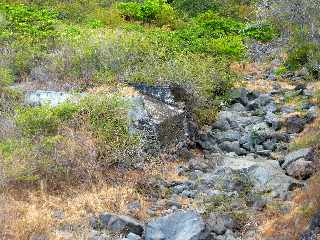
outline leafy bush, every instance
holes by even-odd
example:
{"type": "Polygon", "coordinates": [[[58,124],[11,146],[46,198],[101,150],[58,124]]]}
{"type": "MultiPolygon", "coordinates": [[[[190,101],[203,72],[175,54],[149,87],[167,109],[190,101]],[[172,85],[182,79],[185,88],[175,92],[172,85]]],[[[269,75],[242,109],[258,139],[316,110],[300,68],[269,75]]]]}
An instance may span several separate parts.
{"type": "Polygon", "coordinates": [[[290,70],[295,70],[303,67],[307,67],[310,73],[310,77],[314,78],[319,78],[319,71],[317,66],[320,62],[320,57],[318,53],[320,48],[319,37],[319,29],[320,25],[319,16],[320,5],[317,1],[301,0],[284,0],[282,1],[271,1],[271,6],[267,12],[268,20],[272,21],[286,37],[289,37],[288,56],[287,64],[290,70]]]}
{"type": "Polygon", "coordinates": [[[18,138],[6,139],[0,141],[0,165],[3,170],[7,181],[36,183],[40,180],[50,181],[50,185],[71,180],[74,182],[93,179],[98,172],[99,167],[113,164],[121,162],[122,163],[130,164],[130,156],[128,153],[135,147],[139,140],[137,136],[129,135],[128,128],[128,102],[123,97],[100,95],[88,95],[76,103],[67,102],[54,107],[46,105],[33,108],[27,107],[19,110],[16,118],[17,126],[24,133],[23,137],[18,138]]]}
{"type": "Polygon", "coordinates": [[[1,89],[8,86],[13,83],[13,77],[12,73],[9,68],[0,67],[0,92],[1,90],[1,89]]]}
{"type": "Polygon", "coordinates": [[[242,30],[243,35],[252,38],[253,38],[259,41],[266,42],[271,41],[274,37],[278,35],[278,34],[274,28],[270,25],[262,25],[258,24],[260,25],[250,25],[242,30]]]}
{"type": "Polygon", "coordinates": [[[229,57],[240,58],[243,56],[245,48],[243,42],[243,40],[239,33],[243,26],[242,23],[231,19],[222,17],[217,15],[211,11],[204,13],[195,18],[191,26],[188,26],[180,30],[176,31],[173,35],[173,41],[176,41],[178,46],[182,49],[186,49],[193,52],[208,53],[216,55],[224,55],[229,57]]]}
{"type": "MultiPolygon", "coordinates": [[[[129,124],[127,115],[128,107],[128,102],[124,98],[118,97],[113,97],[101,95],[96,96],[89,96],[84,98],[80,103],[80,114],[84,121],[89,123],[89,128],[93,133],[99,143],[99,148],[108,150],[125,149],[129,145],[133,143],[133,138],[129,134],[128,128],[128,124],[129,124]]],[[[111,156],[112,154],[110,151],[109,153],[111,156]]]]}
{"type": "Polygon", "coordinates": [[[0,112],[3,114],[7,114],[12,113],[15,105],[19,100],[20,98],[20,94],[19,92],[15,90],[10,88],[10,86],[13,82],[14,81],[12,72],[9,68],[1,67],[0,65],[0,112]]]}
{"type": "Polygon", "coordinates": [[[22,132],[27,135],[32,135],[32,136],[40,134],[52,134],[56,133],[57,130],[59,125],[59,118],[55,115],[50,106],[40,106],[40,107],[21,109],[18,113],[18,115],[16,121],[18,127],[21,128],[22,132]]]}
{"type": "Polygon", "coordinates": [[[198,1],[190,0],[174,0],[172,4],[177,10],[187,13],[188,15],[192,17],[197,15],[201,13],[209,10],[216,11],[218,10],[220,6],[219,5],[216,0],[196,0],[198,1]]]}
{"type": "Polygon", "coordinates": [[[192,17],[197,16],[197,15],[207,11],[213,11],[223,16],[230,17],[238,19],[244,19],[251,18],[253,14],[254,2],[255,1],[239,0],[183,0],[173,0],[173,6],[179,11],[188,15],[192,17]]]}
{"type": "Polygon", "coordinates": [[[18,34],[31,36],[35,38],[45,38],[49,36],[54,36],[56,32],[54,30],[54,26],[56,22],[57,18],[57,13],[46,9],[39,9],[22,4],[18,5],[8,5],[5,4],[0,7],[0,11],[4,12],[8,22],[7,27],[7,31],[10,31],[11,34],[16,35],[18,34]]]}
{"type": "Polygon", "coordinates": [[[299,40],[300,44],[299,45],[295,45],[289,52],[287,63],[288,64],[290,69],[296,69],[306,65],[311,62],[315,52],[319,51],[320,47],[317,44],[305,42],[300,42],[299,40]]]}
{"type": "Polygon", "coordinates": [[[160,24],[170,23],[172,21],[175,14],[173,8],[168,4],[167,4],[165,0],[146,0],[142,3],[135,2],[121,3],[117,6],[122,15],[128,19],[149,22],[153,20],[158,20],[160,24]]]}

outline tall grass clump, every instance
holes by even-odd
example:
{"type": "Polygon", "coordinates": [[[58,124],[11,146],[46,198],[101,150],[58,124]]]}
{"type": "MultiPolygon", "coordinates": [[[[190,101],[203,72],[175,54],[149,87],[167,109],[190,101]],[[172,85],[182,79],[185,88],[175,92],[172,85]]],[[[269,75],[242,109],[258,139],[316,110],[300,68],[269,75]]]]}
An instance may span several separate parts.
{"type": "Polygon", "coordinates": [[[129,123],[127,119],[129,103],[123,98],[116,96],[86,96],[77,103],[66,102],[54,107],[47,105],[36,107],[25,107],[17,110],[16,125],[21,134],[15,137],[0,140],[0,163],[7,183],[22,183],[35,184],[41,181],[58,186],[63,182],[73,184],[88,181],[92,181],[98,176],[100,171],[116,164],[125,164],[130,167],[133,150],[139,141],[137,136],[129,135],[128,128],[129,123]]]}

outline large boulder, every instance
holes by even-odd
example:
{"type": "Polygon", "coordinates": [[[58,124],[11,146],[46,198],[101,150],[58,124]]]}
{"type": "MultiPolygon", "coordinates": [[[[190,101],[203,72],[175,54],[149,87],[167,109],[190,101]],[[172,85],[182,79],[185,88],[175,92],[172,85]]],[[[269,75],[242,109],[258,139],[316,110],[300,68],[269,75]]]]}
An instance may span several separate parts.
{"type": "Polygon", "coordinates": [[[145,231],[145,240],[198,240],[204,240],[208,235],[206,229],[205,224],[200,215],[195,212],[191,211],[178,211],[178,212],[162,217],[154,219],[150,221],[146,224],[145,231]]]}
{"type": "Polygon", "coordinates": [[[312,148],[303,148],[305,149],[300,149],[296,151],[291,152],[285,156],[283,164],[280,166],[285,169],[291,164],[296,161],[300,159],[303,159],[307,161],[312,161],[314,157],[314,152],[312,148]]]}
{"type": "Polygon", "coordinates": [[[227,181],[231,187],[233,181],[239,179],[239,175],[243,177],[243,182],[247,182],[248,186],[251,186],[253,191],[258,193],[271,192],[275,196],[283,196],[288,193],[288,191],[292,190],[293,186],[299,186],[300,184],[298,181],[291,177],[286,175],[284,170],[279,165],[277,161],[267,159],[260,157],[254,157],[253,155],[239,156],[226,155],[212,173],[204,174],[199,180],[200,183],[213,188],[221,188],[223,185],[225,190],[229,187],[225,185],[227,181]]]}
{"type": "Polygon", "coordinates": [[[298,133],[302,132],[307,122],[306,120],[298,115],[294,115],[289,117],[288,117],[285,122],[285,127],[287,128],[287,132],[292,134],[294,133],[298,133]]]}
{"type": "Polygon", "coordinates": [[[143,224],[136,220],[128,216],[123,216],[110,213],[104,213],[102,214],[96,218],[92,218],[90,222],[91,226],[95,229],[98,230],[103,229],[108,230],[114,232],[130,232],[136,234],[140,236],[144,233],[144,228],[143,224]]]}
{"type": "MultiPolygon", "coordinates": [[[[128,128],[130,133],[134,134],[137,133],[142,136],[143,146],[143,150],[148,153],[156,153],[163,148],[170,146],[187,138],[186,116],[186,112],[181,105],[169,105],[174,99],[167,91],[165,87],[161,90],[160,86],[158,90],[159,95],[157,99],[135,92],[131,95],[123,97],[131,103],[128,114],[129,122],[128,128]]],[[[25,92],[25,98],[24,102],[26,105],[35,106],[47,104],[52,106],[56,106],[64,102],[69,101],[77,103],[82,98],[87,95],[86,93],[78,94],[74,94],[66,92],[44,91],[37,90],[25,92]]]]}
{"type": "Polygon", "coordinates": [[[56,106],[64,102],[69,101],[78,101],[80,96],[81,97],[85,94],[81,94],[77,95],[65,92],[49,91],[36,90],[34,91],[29,91],[25,92],[25,96],[24,103],[27,105],[36,106],[48,104],[52,106],[56,106]]]}
{"type": "Polygon", "coordinates": [[[207,223],[207,227],[209,232],[213,232],[218,235],[222,235],[225,234],[228,229],[232,231],[235,227],[235,223],[233,219],[229,216],[225,214],[221,214],[211,213],[206,221],[207,223]]]}
{"type": "Polygon", "coordinates": [[[306,161],[303,159],[299,159],[290,164],[287,168],[286,171],[288,175],[300,180],[304,180],[312,176],[315,170],[313,164],[314,163],[310,161],[306,161]]]}

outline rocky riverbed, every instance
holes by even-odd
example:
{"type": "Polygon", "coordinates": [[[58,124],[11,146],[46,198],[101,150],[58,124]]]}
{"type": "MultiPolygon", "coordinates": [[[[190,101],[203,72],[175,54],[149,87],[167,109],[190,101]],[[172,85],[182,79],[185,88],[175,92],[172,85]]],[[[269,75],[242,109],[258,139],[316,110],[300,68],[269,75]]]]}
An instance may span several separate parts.
{"type": "MultiPolygon", "coordinates": [[[[318,108],[313,102],[314,90],[312,84],[303,84],[304,71],[289,73],[277,77],[274,72],[280,64],[279,60],[273,60],[269,68],[252,72],[245,77],[246,81],[244,87],[236,88],[230,92],[231,101],[218,115],[214,124],[199,129],[192,120],[189,105],[180,98],[186,91],[175,87],[154,87],[141,84],[132,86],[131,90],[136,93],[132,96],[123,96],[131,101],[131,107],[129,114],[129,131],[143,133],[143,145],[139,161],[132,167],[140,171],[146,171],[148,164],[145,160],[145,156],[159,154],[167,161],[176,162],[173,172],[185,180],[151,179],[147,182],[151,204],[147,210],[149,220],[142,222],[134,218],[134,213],[143,207],[138,201],[127,204],[132,216],[125,216],[114,213],[103,213],[88,217],[87,221],[91,229],[89,240],[119,239],[128,240],[203,240],[207,239],[220,240],[261,239],[259,229],[259,216],[263,216],[266,206],[280,201],[284,206],[281,211],[288,212],[293,191],[306,185],[306,181],[315,173],[317,161],[314,148],[290,149],[289,145],[303,129],[317,118],[318,108]],[[188,204],[181,204],[181,199],[185,200],[188,204]],[[258,88],[264,84],[262,91],[258,88]]],[[[44,104],[56,105],[67,100],[77,101],[87,93],[74,95],[75,94],[60,92],[35,91],[26,93],[25,103],[33,106],[44,104]]],[[[302,235],[301,239],[309,239],[319,232],[318,218],[315,216],[309,230],[302,235]]],[[[58,232],[65,239],[72,239],[72,229],[63,229],[58,232]]],[[[274,46],[265,46],[264,51],[272,52],[274,46]]],[[[47,238],[35,236],[34,240],[47,238]]],[[[259,58],[256,62],[266,61],[259,58]]],[[[255,51],[262,48],[257,46],[255,51]]]]}
{"type": "MultiPolygon", "coordinates": [[[[166,146],[180,146],[175,148],[173,160],[183,156],[184,161],[175,168],[176,174],[184,177],[185,181],[169,181],[165,179],[157,179],[149,183],[153,188],[166,193],[165,197],[156,193],[150,193],[153,202],[147,211],[151,219],[143,223],[131,217],[108,213],[90,217],[90,225],[92,229],[90,235],[92,240],[115,239],[178,240],[214,239],[219,240],[248,239],[258,239],[259,232],[254,222],[255,216],[262,212],[267,205],[277,201],[290,201],[293,191],[298,188],[303,188],[306,182],[315,172],[315,154],[312,148],[289,150],[288,145],[303,129],[317,117],[317,106],[312,103],[312,89],[305,85],[297,84],[284,89],[276,82],[271,82],[272,90],[268,93],[242,88],[234,89],[231,93],[232,103],[220,112],[214,124],[198,130],[196,135],[190,134],[190,120],[181,103],[176,102],[169,89],[138,87],[144,91],[132,99],[134,104],[129,116],[133,119],[132,129],[144,131],[148,147],[145,151],[150,151],[150,136],[155,136],[157,148],[153,147],[154,152],[166,146]],[[287,105],[285,96],[292,96],[303,100],[301,106],[287,105]],[[189,204],[183,207],[178,199],[188,199],[189,204]],[[155,94],[161,90],[163,94],[155,94]]],[[[142,207],[138,201],[127,206],[134,211],[142,207]]],[[[143,162],[138,168],[144,170],[143,162]]],[[[317,231],[315,226],[310,231],[317,231]]],[[[302,236],[308,236],[308,232],[302,236]]]]}

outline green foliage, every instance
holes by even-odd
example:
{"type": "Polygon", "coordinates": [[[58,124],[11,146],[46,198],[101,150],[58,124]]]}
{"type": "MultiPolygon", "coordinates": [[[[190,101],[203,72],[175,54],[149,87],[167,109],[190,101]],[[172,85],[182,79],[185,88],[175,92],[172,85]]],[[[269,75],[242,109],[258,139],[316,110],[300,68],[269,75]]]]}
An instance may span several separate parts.
{"type": "Polygon", "coordinates": [[[118,6],[117,6],[121,13],[124,17],[130,20],[136,20],[140,21],[149,22],[154,20],[159,21],[160,24],[163,24],[168,23],[172,21],[175,14],[175,13],[172,7],[168,4],[167,4],[165,0],[146,0],[142,3],[137,2],[119,3],[118,6]]]}
{"type": "Polygon", "coordinates": [[[84,97],[77,103],[66,102],[54,107],[46,105],[32,108],[26,107],[19,110],[16,119],[17,126],[23,133],[22,138],[5,139],[0,142],[0,164],[8,181],[36,183],[40,180],[45,180],[57,183],[60,181],[68,181],[70,177],[85,174],[84,178],[91,178],[87,172],[94,166],[118,163],[128,161],[127,150],[133,148],[137,144],[139,140],[137,136],[129,135],[128,128],[128,109],[129,105],[128,101],[121,97],[114,95],[89,95],[84,97]],[[98,154],[91,156],[93,149],[86,145],[88,143],[80,141],[87,141],[95,143],[94,150],[98,154]],[[86,132],[89,139],[83,138],[83,132],[86,132]],[[68,134],[71,128],[72,134],[68,134]]]}
{"type": "Polygon", "coordinates": [[[198,1],[192,0],[174,0],[172,4],[176,9],[184,14],[185,12],[189,16],[193,17],[197,15],[210,10],[220,14],[220,15],[237,19],[244,19],[251,18],[254,6],[254,1],[240,0],[196,0],[198,1]]]}
{"type": "Polygon", "coordinates": [[[115,96],[110,97],[110,96],[99,95],[97,96],[89,96],[84,98],[80,103],[80,114],[89,124],[90,129],[94,134],[97,139],[100,143],[101,148],[117,149],[121,148],[125,149],[128,145],[133,143],[133,138],[129,135],[128,128],[128,124],[127,112],[129,103],[123,98],[115,96]]]}
{"type": "Polygon", "coordinates": [[[8,86],[13,83],[13,76],[11,70],[7,68],[1,67],[0,68],[0,92],[1,90],[1,89],[8,86]]]}
{"type": "Polygon", "coordinates": [[[220,6],[219,5],[216,0],[200,0],[196,1],[192,0],[174,0],[172,4],[176,9],[184,13],[186,13],[190,16],[195,16],[199,14],[209,10],[216,11],[218,10],[220,6]]]}
{"type": "Polygon", "coordinates": [[[18,91],[15,90],[10,88],[10,86],[13,82],[14,81],[12,72],[9,68],[5,67],[0,67],[0,112],[3,114],[12,114],[13,112],[14,106],[19,102],[21,95],[18,91]]]}
{"type": "Polygon", "coordinates": [[[288,72],[288,70],[286,66],[281,66],[276,70],[275,74],[278,76],[280,76],[288,72]]]}
{"type": "Polygon", "coordinates": [[[218,56],[225,56],[233,58],[239,58],[243,57],[245,50],[242,37],[239,33],[244,26],[241,22],[233,20],[229,18],[225,18],[217,15],[211,11],[209,11],[200,15],[194,19],[191,25],[184,28],[176,31],[172,36],[173,40],[181,49],[188,50],[193,52],[206,53],[212,54],[218,56]]]}
{"type": "Polygon", "coordinates": [[[278,35],[277,31],[270,25],[249,25],[249,26],[243,29],[242,31],[243,35],[257,40],[259,41],[266,42],[271,41],[274,37],[278,35]]]}
{"type": "MultiPolygon", "coordinates": [[[[316,44],[302,41],[295,41],[295,43],[299,43],[300,44],[295,44],[293,48],[289,51],[288,58],[286,62],[288,65],[289,69],[295,70],[304,66],[307,65],[313,61],[317,60],[312,57],[315,56],[315,52],[319,51],[320,47],[316,44]]],[[[320,57],[318,60],[320,61],[320,57]]]]}
{"type": "Polygon", "coordinates": [[[54,26],[56,22],[57,18],[57,13],[46,9],[40,9],[21,4],[19,5],[12,5],[4,4],[6,5],[1,5],[0,10],[5,13],[6,20],[8,21],[7,28],[6,30],[10,32],[10,34],[15,35],[24,35],[31,36],[34,38],[45,38],[49,36],[55,36],[54,26]]]}
{"type": "Polygon", "coordinates": [[[51,107],[46,105],[47,106],[41,106],[33,108],[29,107],[18,111],[18,115],[16,119],[17,126],[20,128],[25,135],[31,135],[31,136],[39,134],[55,134],[59,125],[59,119],[56,115],[51,107]]]}

